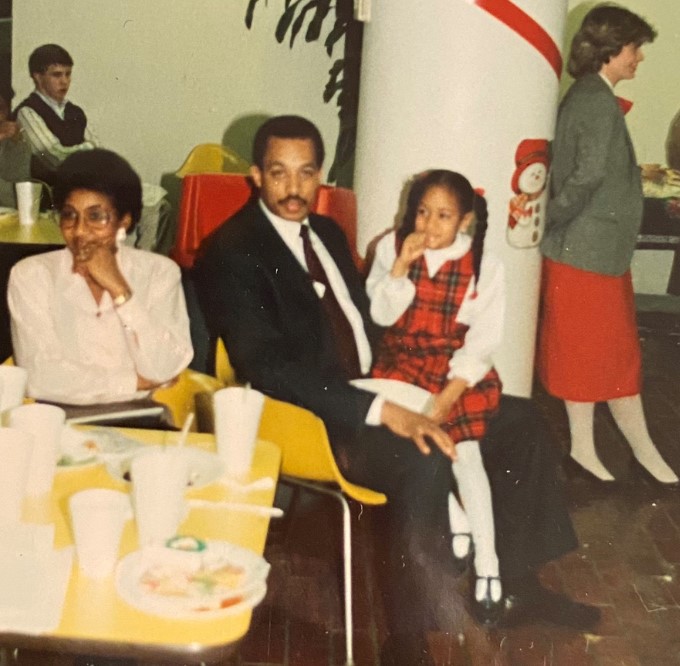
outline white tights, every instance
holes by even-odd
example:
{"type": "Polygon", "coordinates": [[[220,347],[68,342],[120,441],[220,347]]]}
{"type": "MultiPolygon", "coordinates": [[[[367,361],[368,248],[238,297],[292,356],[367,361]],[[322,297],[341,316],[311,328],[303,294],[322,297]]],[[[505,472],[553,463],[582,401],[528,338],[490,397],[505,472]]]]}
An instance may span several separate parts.
{"type": "MultiPolygon", "coordinates": [[[[678,477],[662,458],[652,440],[647,429],[640,394],[611,400],[607,403],[617,425],[630,445],[634,456],[649,473],[662,483],[674,483],[678,481],[678,477]]],[[[595,450],[593,430],[594,414],[594,403],[565,401],[571,436],[571,457],[583,467],[603,481],[611,481],[615,479],[601,462],[595,450]]]]}
{"type": "MultiPolygon", "coordinates": [[[[464,511],[452,495],[449,499],[449,516],[453,537],[454,553],[456,548],[456,534],[471,533],[475,548],[474,560],[476,575],[480,577],[498,577],[499,572],[498,561],[495,548],[494,522],[490,486],[482,461],[479,444],[476,440],[467,440],[456,444],[457,459],[452,465],[464,511]]],[[[491,597],[495,601],[499,600],[502,593],[500,581],[492,580],[490,584],[491,597]]],[[[486,580],[477,580],[475,595],[478,600],[483,598],[489,585],[486,580]]]]}

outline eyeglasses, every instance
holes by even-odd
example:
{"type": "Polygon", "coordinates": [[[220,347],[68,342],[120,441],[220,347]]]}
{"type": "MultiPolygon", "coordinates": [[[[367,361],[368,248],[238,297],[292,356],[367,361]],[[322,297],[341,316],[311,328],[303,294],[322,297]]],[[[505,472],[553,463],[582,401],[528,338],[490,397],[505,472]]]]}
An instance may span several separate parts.
{"type": "Polygon", "coordinates": [[[113,214],[100,208],[94,207],[85,210],[82,214],[71,208],[65,208],[59,212],[59,223],[62,229],[71,229],[77,226],[78,220],[82,217],[86,227],[94,231],[103,230],[109,223],[114,218],[113,214]]]}

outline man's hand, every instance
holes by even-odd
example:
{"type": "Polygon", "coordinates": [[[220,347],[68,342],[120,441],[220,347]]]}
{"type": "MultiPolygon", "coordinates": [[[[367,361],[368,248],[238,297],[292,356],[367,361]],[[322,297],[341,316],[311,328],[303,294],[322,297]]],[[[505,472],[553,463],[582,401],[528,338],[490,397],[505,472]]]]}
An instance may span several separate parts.
{"type": "Polygon", "coordinates": [[[424,253],[425,247],[425,234],[422,232],[413,232],[404,239],[399,256],[395,260],[391,272],[392,277],[402,277],[408,273],[410,265],[424,253]]]}
{"type": "Polygon", "coordinates": [[[0,121],[0,140],[9,139],[19,140],[21,136],[21,129],[18,123],[16,122],[4,120],[5,121],[0,121]]]}
{"type": "Polygon", "coordinates": [[[418,448],[424,455],[428,455],[431,450],[427,442],[426,437],[430,439],[451,461],[456,459],[455,445],[444,431],[430,418],[421,414],[413,412],[388,401],[383,404],[381,415],[381,423],[397,435],[407,438],[412,439],[418,448]]]}

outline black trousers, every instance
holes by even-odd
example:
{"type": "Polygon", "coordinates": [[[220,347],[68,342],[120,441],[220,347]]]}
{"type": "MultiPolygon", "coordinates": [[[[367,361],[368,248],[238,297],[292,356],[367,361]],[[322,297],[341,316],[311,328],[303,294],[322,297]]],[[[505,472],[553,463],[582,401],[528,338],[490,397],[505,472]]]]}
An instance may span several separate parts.
{"type": "MultiPolygon", "coordinates": [[[[447,509],[447,496],[454,483],[450,461],[433,446],[430,456],[422,455],[413,442],[396,436],[385,428],[365,427],[357,438],[350,441],[344,433],[330,432],[336,454],[344,473],[349,480],[384,493],[388,496],[387,515],[390,589],[385,591],[387,619],[392,633],[417,633],[433,628],[450,631],[461,630],[463,620],[463,603],[456,591],[456,573],[453,567],[447,509]]],[[[490,425],[488,433],[480,445],[492,491],[497,545],[502,577],[522,576],[576,547],[577,543],[556,469],[556,448],[547,425],[529,400],[503,396],[499,412],[490,425]]]]}

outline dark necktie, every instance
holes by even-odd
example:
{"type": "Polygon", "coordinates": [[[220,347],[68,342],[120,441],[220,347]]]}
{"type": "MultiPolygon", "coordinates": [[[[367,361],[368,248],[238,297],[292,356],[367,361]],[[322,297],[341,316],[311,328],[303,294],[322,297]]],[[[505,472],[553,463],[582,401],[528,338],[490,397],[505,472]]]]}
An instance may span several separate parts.
{"type": "Polygon", "coordinates": [[[323,296],[320,300],[328,321],[330,330],[335,346],[339,363],[348,379],[356,378],[361,376],[360,364],[353,330],[332,289],[326,273],[317,254],[314,250],[309,235],[309,229],[307,225],[301,225],[300,234],[302,239],[305,259],[310,277],[315,281],[324,285],[325,289],[323,296]]]}

